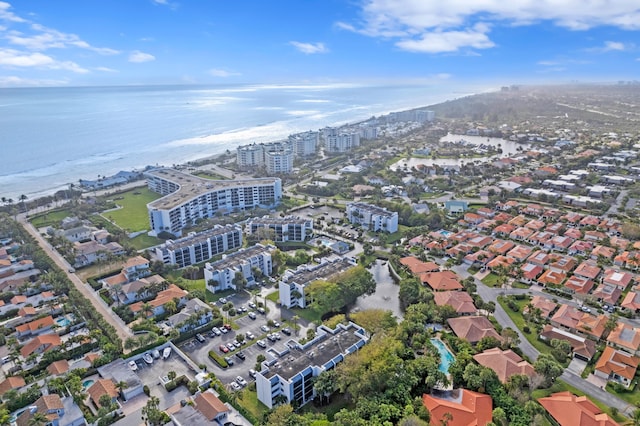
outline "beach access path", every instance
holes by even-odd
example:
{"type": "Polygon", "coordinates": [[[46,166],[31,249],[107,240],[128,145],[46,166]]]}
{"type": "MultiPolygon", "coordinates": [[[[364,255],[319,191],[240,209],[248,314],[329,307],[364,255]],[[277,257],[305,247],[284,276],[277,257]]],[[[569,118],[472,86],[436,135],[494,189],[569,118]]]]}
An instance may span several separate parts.
{"type": "Polygon", "coordinates": [[[133,333],[130,329],[106,304],[95,291],[94,291],[86,284],[74,273],[70,272],[72,267],[44,238],[31,223],[27,221],[26,214],[22,213],[17,216],[18,221],[31,236],[37,241],[39,245],[45,252],[67,276],[79,292],[85,296],[94,307],[98,313],[100,313],[107,322],[113,326],[123,343],[128,337],[133,337],[133,333]]]}

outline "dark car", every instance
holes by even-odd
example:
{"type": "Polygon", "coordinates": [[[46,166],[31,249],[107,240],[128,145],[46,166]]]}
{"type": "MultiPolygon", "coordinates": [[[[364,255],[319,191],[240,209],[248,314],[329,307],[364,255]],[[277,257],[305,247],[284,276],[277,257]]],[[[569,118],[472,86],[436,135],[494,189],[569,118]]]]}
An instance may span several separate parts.
{"type": "Polygon", "coordinates": [[[290,336],[292,334],[291,330],[287,327],[288,328],[284,328],[281,330],[283,334],[288,335],[286,336],[290,336]]]}
{"type": "Polygon", "coordinates": [[[241,351],[237,353],[236,354],[236,355],[239,359],[244,360],[246,359],[246,355],[241,351]]]}
{"type": "Polygon", "coordinates": [[[224,358],[227,363],[229,366],[233,366],[234,364],[234,362],[232,358],[228,356],[224,358]]]}

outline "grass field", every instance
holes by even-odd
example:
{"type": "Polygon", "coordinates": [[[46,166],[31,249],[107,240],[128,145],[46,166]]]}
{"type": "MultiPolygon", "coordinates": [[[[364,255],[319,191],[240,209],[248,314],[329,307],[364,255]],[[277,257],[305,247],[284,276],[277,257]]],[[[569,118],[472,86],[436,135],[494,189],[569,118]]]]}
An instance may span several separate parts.
{"type": "Polygon", "coordinates": [[[497,287],[498,285],[499,276],[498,275],[493,273],[490,273],[480,280],[486,285],[492,287],[497,287]]]}
{"type": "Polygon", "coordinates": [[[141,234],[128,241],[136,250],[140,250],[160,244],[164,242],[164,240],[144,234],[141,234]]]}
{"type": "Polygon", "coordinates": [[[246,389],[241,392],[241,398],[242,399],[238,398],[238,403],[254,415],[258,419],[262,419],[264,414],[269,410],[268,407],[258,400],[257,396],[257,392],[246,389]]]}
{"type": "Polygon", "coordinates": [[[638,384],[635,385],[635,390],[628,392],[617,392],[614,388],[611,383],[607,383],[606,390],[610,393],[617,396],[619,398],[624,400],[637,407],[640,407],[640,390],[638,384]]]}
{"type": "Polygon", "coordinates": [[[30,220],[33,226],[37,228],[49,226],[59,226],[61,221],[66,217],[72,216],[72,212],[66,209],[60,210],[54,210],[44,213],[36,215],[31,217],[30,220]]]}
{"type": "Polygon", "coordinates": [[[129,191],[119,194],[113,198],[114,202],[122,208],[102,213],[104,217],[114,222],[120,227],[127,232],[134,232],[149,229],[149,222],[148,211],[146,206],[148,203],[160,198],[160,195],[145,188],[136,188],[129,191]]]}
{"type": "Polygon", "coordinates": [[[227,179],[223,176],[209,171],[200,171],[191,174],[205,179],[216,180],[223,180],[227,179]]]}

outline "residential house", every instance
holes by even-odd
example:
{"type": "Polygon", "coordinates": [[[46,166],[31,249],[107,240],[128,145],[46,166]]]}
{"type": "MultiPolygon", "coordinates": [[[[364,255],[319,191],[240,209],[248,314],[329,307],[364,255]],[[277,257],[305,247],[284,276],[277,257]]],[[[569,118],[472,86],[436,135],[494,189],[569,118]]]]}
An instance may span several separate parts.
{"type": "Polygon", "coordinates": [[[541,316],[543,318],[549,318],[558,306],[558,304],[547,298],[543,296],[537,295],[531,299],[530,304],[533,309],[537,309],[540,310],[541,316]]]}
{"type": "Polygon", "coordinates": [[[211,390],[198,393],[194,399],[195,409],[203,415],[208,422],[216,422],[220,424],[226,424],[226,418],[230,411],[229,407],[226,406],[211,390]]]}
{"type": "Polygon", "coordinates": [[[554,271],[555,270],[547,269],[542,275],[537,278],[538,285],[543,286],[559,286],[563,283],[567,276],[563,273],[554,271]]]}
{"type": "Polygon", "coordinates": [[[492,421],[492,412],[493,408],[492,399],[489,395],[483,394],[465,389],[456,389],[451,391],[434,393],[433,395],[423,394],[423,403],[429,412],[431,417],[432,424],[439,424],[445,421],[445,418],[450,419],[449,424],[462,426],[485,425],[492,421]]]}
{"type": "Polygon", "coordinates": [[[16,426],[29,426],[34,424],[33,419],[36,413],[44,415],[47,419],[46,426],[79,426],[87,424],[81,409],[75,403],[71,397],[62,398],[56,394],[50,394],[48,395],[43,395],[19,415],[15,422],[16,426]]]}
{"type": "Polygon", "coordinates": [[[613,305],[617,303],[620,298],[622,294],[622,290],[617,286],[605,283],[598,286],[594,292],[593,291],[592,297],[604,304],[613,305]]]}
{"type": "Polygon", "coordinates": [[[544,270],[542,266],[538,265],[535,265],[531,263],[526,263],[519,268],[522,272],[520,280],[521,281],[528,284],[533,284],[544,270]]]}
{"type": "Polygon", "coordinates": [[[538,219],[533,219],[531,220],[525,224],[525,228],[526,227],[535,231],[539,231],[543,229],[546,225],[547,224],[543,221],[538,219]]]}
{"type": "Polygon", "coordinates": [[[53,362],[47,368],[47,372],[52,376],[56,376],[61,375],[69,371],[69,364],[68,360],[64,359],[53,362]]]}
{"type": "Polygon", "coordinates": [[[533,250],[531,247],[522,245],[517,245],[507,252],[506,256],[513,258],[516,262],[521,263],[525,261],[531,254],[533,250]]]}
{"type": "Polygon", "coordinates": [[[640,328],[632,326],[622,322],[618,322],[615,329],[611,331],[607,339],[607,343],[615,348],[623,350],[635,355],[640,355],[640,328]]]}
{"type": "Polygon", "coordinates": [[[592,260],[600,261],[601,259],[612,260],[616,253],[616,249],[606,246],[600,245],[596,245],[592,251],[590,256],[592,260]]]}
{"type": "Polygon", "coordinates": [[[39,354],[43,353],[47,351],[61,346],[62,342],[60,336],[57,334],[43,334],[35,337],[26,343],[20,350],[22,357],[26,359],[30,355],[34,353],[39,354]]]}
{"type": "Polygon", "coordinates": [[[574,241],[574,239],[566,235],[561,236],[557,235],[547,241],[544,245],[545,249],[555,251],[566,252],[571,245],[574,241]]]}
{"type": "Polygon", "coordinates": [[[605,413],[585,396],[576,396],[568,391],[551,394],[547,397],[539,398],[538,401],[559,426],[620,426],[609,415],[605,413]]]}
{"type": "Polygon", "coordinates": [[[449,326],[457,337],[467,340],[473,345],[485,337],[494,337],[501,341],[502,339],[493,326],[493,325],[485,316],[464,316],[466,317],[451,318],[447,320],[449,326]]]}
{"type": "Polygon", "coordinates": [[[496,239],[487,248],[487,250],[498,255],[504,255],[513,248],[516,246],[513,242],[506,240],[496,239]]]}
{"type": "Polygon", "coordinates": [[[611,268],[605,270],[602,280],[603,283],[611,285],[618,287],[623,292],[629,285],[632,281],[635,276],[628,272],[621,271],[611,268]]]}
{"type": "Polygon", "coordinates": [[[509,234],[509,238],[519,241],[526,241],[534,232],[534,231],[528,228],[520,227],[518,227],[513,231],[509,234]]]}
{"type": "Polygon", "coordinates": [[[583,333],[592,337],[597,340],[601,339],[606,330],[605,325],[607,321],[607,317],[604,315],[592,315],[588,313],[584,313],[584,315],[580,319],[576,327],[576,331],[583,333]]]}
{"type": "Polygon", "coordinates": [[[550,323],[544,326],[539,339],[549,342],[554,339],[565,340],[571,344],[572,352],[572,356],[587,362],[591,360],[597,351],[596,344],[593,340],[580,336],[576,335],[565,330],[554,327],[550,323]]]}
{"type": "Polygon", "coordinates": [[[21,376],[9,376],[0,383],[0,397],[10,390],[17,390],[22,388],[26,386],[26,380],[21,376]]]}
{"type": "Polygon", "coordinates": [[[124,382],[127,385],[119,391],[125,401],[143,393],[143,384],[138,375],[130,369],[128,362],[120,358],[98,368],[98,372],[101,378],[105,379],[109,379],[116,383],[124,382]]]}
{"type": "Polygon", "coordinates": [[[553,256],[550,264],[549,265],[549,270],[554,271],[552,272],[567,274],[571,272],[575,268],[577,264],[576,260],[572,257],[568,256],[562,256],[557,255],[553,256]]]}
{"type": "Polygon", "coordinates": [[[623,300],[620,305],[622,309],[624,309],[632,313],[636,314],[640,312],[640,291],[636,290],[631,290],[633,291],[629,291],[623,300]]]}
{"type": "Polygon", "coordinates": [[[181,311],[171,316],[167,320],[167,324],[171,327],[178,330],[182,333],[184,333],[202,326],[208,323],[213,319],[213,315],[212,311],[206,303],[196,297],[187,301],[181,311]]]}
{"type": "Polygon", "coordinates": [[[571,256],[586,256],[590,254],[593,249],[593,243],[589,241],[577,240],[568,248],[568,254],[571,256]]]}
{"type": "Polygon", "coordinates": [[[502,383],[506,383],[511,376],[518,375],[533,376],[535,372],[533,366],[528,362],[524,360],[517,354],[511,350],[504,351],[499,348],[493,348],[484,351],[473,356],[473,358],[477,363],[494,371],[502,383]]]}
{"type": "Polygon", "coordinates": [[[435,272],[440,270],[440,266],[432,262],[424,262],[412,256],[408,256],[400,259],[400,263],[407,267],[413,275],[418,275],[422,273],[429,272],[435,272]]]}
{"type": "Polygon", "coordinates": [[[590,261],[583,261],[574,271],[574,275],[585,278],[595,280],[598,276],[602,270],[601,268],[594,263],[590,261]]]}
{"type": "Polygon", "coordinates": [[[161,288],[166,285],[166,281],[158,274],[142,278],[120,286],[119,290],[115,287],[111,295],[114,301],[116,301],[122,304],[130,304],[150,297],[154,288],[161,288]]]}
{"type": "Polygon", "coordinates": [[[459,277],[453,271],[447,270],[443,271],[426,273],[420,275],[420,279],[422,283],[427,285],[434,291],[445,291],[460,290],[464,288],[459,281],[459,277]]]}
{"type": "Polygon", "coordinates": [[[564,283],[564,287],[571,293],[582,295],[586,295],[590,292],[594,285],[594,281],[593,280],[573,275],[564,283]]]}
{"type": "Polygon", "coordinates": [[[640,358],[628,354],[628,353],[617,350],[610,346],[606,346],[600,358],[596,363],[594,369],[594,374],[599,377],[622,384],[624,386],[629,387],[634,379],[638,366],[640,362],[640,358]]]}
{"type": "Polygon", "coordinates": [[[536,265],[538,265],[544,268],[551,260],[551,258],[547,252],[541,251],[536,251],[528,257],[527,262],[536,265]]]}
{"type": "Polygon", "coordinates": [[[111,379],[97,379],[92,385],[87,388],[87,392],[91,401],[98,409],[102,407],[100,403],[100,398],[104,395],[108,395],[111,399],[112,402],[116,402],[119,393],[114,383],[111,379]]]}
{"type": "Polygon", "coordinates": [[[564,233],[564,235],[574,239],[575,240],[577,240],[582,238],[582,231],[577,228],[568,228],[564,233]]]}
{"type": "Polygon", "coordinates": [[[550,320],[551,324],[557,327],[562,327],[569,330],[576,330],[578,324],[584,313],[579,310],[568,305],[562,304],[550,320]]]}
{"type": "Polygon", "coordinates": [[[45,334],[50,332],[55,323],[53,317],[50,315],[45,317],[20,325],[16,327],[16,335],[18,338],[22,338],[33,335],[45,334]]]}
{"type": "Polygon", "coordinates": [[[161,315],[165,313],[166,304],[171,301],[176,301],[176,307],[180,307],[186,303],[188,294],[188,291],[182,289],[174,284],[170,284],[166,289],[159,292],[153,300],[144,303],[140,301],[130,305],[131,312],[136,315],[144,311],[146,303],[150,304],[151,311],[147,312],[147,316],[153,316],[153,317],[161,315]]]}
{"type": "Polygon", "coordinates": [[[496,226],[493,230],[493,234],[500,237],[508,237],[516,228],[516,227],[507,223],[503,223],[503,224],[496,226]]]}
{"type": "Polygon", "coordinates": [[[458,315],[474,315],[477,313],[477,309],[474,304],[473,300],[468,293],[461,291],[443,291],[434,293],[434,301],[437,306],[441,306],[448,305],[454,308],[458,315]]]}

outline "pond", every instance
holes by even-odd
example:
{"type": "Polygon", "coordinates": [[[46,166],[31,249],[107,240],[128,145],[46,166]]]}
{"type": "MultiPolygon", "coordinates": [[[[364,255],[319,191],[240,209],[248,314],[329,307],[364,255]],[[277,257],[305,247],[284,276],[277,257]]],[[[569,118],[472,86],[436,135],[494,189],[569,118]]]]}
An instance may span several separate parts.
{"type": "Polygon", "coordinates": [[[351,309],[351,312],[355,312],[370,309],[383,309],[390,310],[398,320],[402,320],[403,314],[400,308],[399,293],[399,285],[395,284],[388,269],[387,261],[377,259],[373,265],[369,269],[376,283],[376,290],[374,294],[359,297],[354,305],[351,309]]]}

